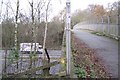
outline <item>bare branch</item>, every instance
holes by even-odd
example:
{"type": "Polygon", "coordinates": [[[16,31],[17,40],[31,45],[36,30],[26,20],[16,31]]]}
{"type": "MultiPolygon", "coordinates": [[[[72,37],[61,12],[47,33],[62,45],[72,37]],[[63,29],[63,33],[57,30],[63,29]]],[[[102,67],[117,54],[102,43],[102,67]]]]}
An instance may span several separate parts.
{"type": "Polygon", "coordinates": [[[11,5],[10,1],[8,6],[8,4],[4,4],[7,6],[11,9],[14,16],[15,16],[15,12],[11,5]]]}
{"type": "Polygon", "coordinates": [[[1,23],[1,18],[2,10],[3,0],[1,2],[1,4],[0,15],[0,21],[1,23]]]}
{"type": "Polygon", "coordinates": [[[43,10],[43,6],[44,8],[46,2],[42,0],[40,0],[36,8],[35,16],[38,10],[38,13],[42,8],[43,10]],[[41,4],[42,6],[40,6],[41,4]]]}

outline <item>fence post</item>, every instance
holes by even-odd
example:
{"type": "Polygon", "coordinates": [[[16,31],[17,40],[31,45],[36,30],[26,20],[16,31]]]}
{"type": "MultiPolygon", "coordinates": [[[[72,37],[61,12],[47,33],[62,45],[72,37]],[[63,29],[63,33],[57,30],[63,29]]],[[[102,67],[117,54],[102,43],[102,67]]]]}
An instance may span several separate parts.
{"type": "Polygon", "coordinates": [[[109,35],[109,31],[110,23],[110,16],[107,16],[108,20],[108,24],[107,28],[108,26],[107,31],[107,35],[109,35]]]}

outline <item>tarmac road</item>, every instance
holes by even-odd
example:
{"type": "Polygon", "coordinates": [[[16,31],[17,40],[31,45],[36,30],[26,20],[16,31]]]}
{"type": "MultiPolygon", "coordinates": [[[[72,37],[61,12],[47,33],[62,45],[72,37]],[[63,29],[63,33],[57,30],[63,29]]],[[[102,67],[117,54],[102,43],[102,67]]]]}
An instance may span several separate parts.
{"type": "MultiPolygon", "coordinates": [[[[50,61],[50,62],[57,61],[59,59],[60,59],[61,54],[62,54],[61,50],[48,50],[48,54],[49,54],[51,60],[50,61]]],[[[49,73],[53,75],[54,75],[59,72],[60,68],[61,68],[60,64],[56,65],[51,67],[49,73]]],[[[1,73],[3,72],[1,72],[2,70],[4,67],[5,62],[4,64],[5,51],[4,50],[0,50],[0,54],[2,54],[0,56],[2,60],[0,60],[0,63],[3,65],[0,65],[1,67],[3,67],[3,68],[1,68],[0,74],[1,73]]],[[[23,68],[22,70],[24,70],[28,68],[29,66],[28,67],[29,63],[29,60],[25,60],[24,58],[24,61],[22,63],[22,68],[21,66],[21,61],[19,61],[19,65],[20,65],[19,67],[20,69],[23,68]]],[[[12,66],[12,64],[8,67],[7,68],[7,72],[10,73],[14,73],[16,68],[13,67],[16,66],[16,63],[15,65],[13,64],[12,66]]],[[[36,62],[36,66],[41,66],[42,64],[41,59],[40,59],[36,62]]],[[[20,56],[29,57],[29,54],[25,54],[21,55],[20,53],[20,56]]],[[[40,71],[36,71],[37,74],[41,74],[43,72],[40,71]]],[[[37,54],[37,56],[41,56],[42,58],[42,54],[37,54]]],[[[10,52],[8,49],[8,54],[10,52]]]]}
{"type": "Polygon", "coordinates": [[[98,52],[96,53],[98,57],[102,60],[104,64],[107,69],[107,70],[112,76],[112,78],[118,78],[118,42],[115,40],[111,39],[107,37],[102,36],[98,36],[94,34],[92,34],[88,31],[79,29],[80,28],[77,28],[73,29],[74,36],[75,36],[81,41],[82,41],[92,49],[94,49],[98,52]]]}

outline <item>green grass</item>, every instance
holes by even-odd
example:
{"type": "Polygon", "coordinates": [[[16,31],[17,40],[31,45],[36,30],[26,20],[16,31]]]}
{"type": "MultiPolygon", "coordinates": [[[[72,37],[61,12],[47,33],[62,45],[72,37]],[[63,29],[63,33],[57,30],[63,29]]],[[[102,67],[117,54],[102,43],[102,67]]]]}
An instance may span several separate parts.
{"type": "Polygon", "coordinates": [[[94,31],[90,33],[95,34],[99,36],[105,36],[105,34],[101,32],[96,32],[94,31]]]}
{"type": "Polygon", "coordinates": [[[85,78],[85,71],[86,73],[85,69],[83,69],[80,67],[75,67],[75,71],[74,72],[77,76],[79,78],[85,78]]]}
{"type": "Polygon", "coordinates": [[[104,36],[109,38],[112,39],[119,41],[120,39],[119,37],[110,35],[106,35],[105,33],[101,32],[99,32],[93,31],[89,33],[94,34],[98,36],[104,36]]]}

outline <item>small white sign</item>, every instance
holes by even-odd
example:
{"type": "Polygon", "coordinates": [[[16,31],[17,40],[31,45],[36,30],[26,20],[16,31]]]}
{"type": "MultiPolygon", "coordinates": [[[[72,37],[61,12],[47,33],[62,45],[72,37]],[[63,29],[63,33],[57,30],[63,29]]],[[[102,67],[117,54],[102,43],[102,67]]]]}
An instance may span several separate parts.
{"type": "Polygon", "coordinates": [[[66,18],[68,24],[69,23],[71,22],[71,17],[68,13],[67,16],[67,20],[66,18]]]}
{"type": "Polygon", "coordinates": [[[66,7],[67,13],[70,13],[70,2],[66,2],[66,7]]]}

